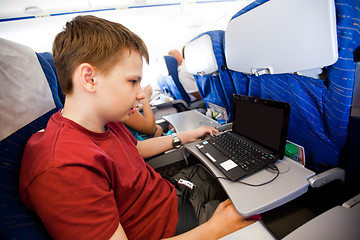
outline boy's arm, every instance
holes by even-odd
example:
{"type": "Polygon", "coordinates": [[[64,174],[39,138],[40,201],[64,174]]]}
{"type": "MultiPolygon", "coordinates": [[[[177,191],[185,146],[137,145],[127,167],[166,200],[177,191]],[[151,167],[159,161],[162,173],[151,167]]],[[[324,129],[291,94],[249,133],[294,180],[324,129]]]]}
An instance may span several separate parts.
{"type": "MultiPolygon", "coordinates": [[[[172,148],[173,148],[172,141],[172,136],[162,136],[160,137],[147,139],[143,141],[138,141],[137,145],[137,149],[138,149],[143,158],[148,158],[164,152],[172,148]]],[[[207,135],[213,134],[219,132],[215,128],[206,126],[204,126],[199,128],[178,133],[178,136],[182,142],[182,144],[196,140],[207,135]]]]}
{"type": "Polygon", "coordinates": [[[204,240],[212,240],[219,239],[238,230],[247,226],[255,222],[254,220],[247,220],[244,217],[240,216],[229,198],[227,200],[221,203],[217,208],[210,220],[199,226],[189,231],[182,234],[168,239],[175,240],[189,239],[204,240]]]}
{"type": "MultiPolygon", "coordinates": [[[[174,237],[168,239],[171,240],[180,240],[184,239],[189,240],[207,240],[218,239],[223,237],[238,230],[247,226],[255,222],[254,220],[247,220],[243,217],[238,214],[232,202],[228,199],[220,204],[213,215],[210,220],[199,226],[189,231],[174,237]]],[[[127,239],[127,238],[120,224],[118,228],[110,240],[123,240],[127,239]]]]}

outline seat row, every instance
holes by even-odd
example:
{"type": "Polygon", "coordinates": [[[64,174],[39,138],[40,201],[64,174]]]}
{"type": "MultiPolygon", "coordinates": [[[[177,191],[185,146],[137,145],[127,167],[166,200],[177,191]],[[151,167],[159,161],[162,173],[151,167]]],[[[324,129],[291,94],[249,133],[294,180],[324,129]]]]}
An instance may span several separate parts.
{"type": "Polygon", "coordinates": [[[291,106],[288,140],[302,145],[305,149],[307,167],[320,171],[339,166],[348,134],[348,127],[355,81],[355,62],[352,54],[360,44],[359,27],[355,0],[352,4],[343,0],[331,0],[311,1],[295,0],[290,3],[285,0],[255,1],[237,13],[230,21],[225,31],[221,30],[208,31],[197,36],[184,46],[184,55],[188,71],[193,74],[201,96],[208,108],[214,104],[227,110],[228,121],[233,121],[233,94],[247,95],[288,102],[291,106]]]}

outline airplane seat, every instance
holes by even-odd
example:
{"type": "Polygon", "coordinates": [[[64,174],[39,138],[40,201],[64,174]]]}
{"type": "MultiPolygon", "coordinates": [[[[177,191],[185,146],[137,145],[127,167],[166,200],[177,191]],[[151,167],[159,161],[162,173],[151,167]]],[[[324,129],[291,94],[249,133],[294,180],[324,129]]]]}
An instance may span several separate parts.
{"type": "Polygon", "coordinates": [[[157,81],[158,86],[160,91],[156,95],[154,99],[153,96],[150,103],[152,106],[162,110],[163,113],[155,117],[158,119],[165,115],[167,115],[183,111],[189,110],[189,106],[185,100],[182,97],[170,73],[165,60],[165,57],[161,57],[157,60],[156,67],[158,72],[157,81]]]}
{"type": "Polygon", "coordinates": [[[27,208],[21,201],[18,191],[20,167],[23,151],[27,142],[31,135],[46,127],[48,120],[52,114],[62,108],[62,104],[58,96],[58,87],[56,77],[51,67],[47,61],[29,47],[0,38],[0,76],[1,86],[0,90],[1,122],[0,156],[1,165],[0,169],[1,181],[0,189],[1,193],[0,203],[1,221],[0,236],[5,239],[50,239],[49,235],[39,219],[31,212],[27,208]]]}
{"type": "MultiPolygon", "coordinates": [[[[359,146],[360,138],[360,46],[354,51],[354,59],[356,63],[355,78],[352,103],[351,114],[349,122],[348,131],[349,135],[348,136],[348,157],[345,168],[346,170],[346,182],[350,184],[352,187],[357,188],[360,184],[360,175],[358,174],[360,171],[360,161],[358,160],[360,155],[360,150],[359,146]]],[[[358,4],[360,8],[360,0],[358,4]]]]}
{"type": "Polygon", "coordinates": [[[283,240],[291,240],[314,239],[345,239],[352,240],[360,239],[360,230],[358,224],[360,221],[360,194],[357,195],[340,205],[334,207],[307,222],[303,225],[290,233],[283,238],[283,240]]]}
{"type": "Polygon", "coordinates": [[[280,0],[264,0],[254,2],[236,14],[230,21],[225,32],[225,50],[226,62],[229,69],[246,74],[249,81],[248,95],[288,102],[291,104],[291,110],[288,134],[288,139],[303,146],[306,154],[306,166],[320,172],[341,165],[340,159],[347,139],[348,126],[354,79],[354,64],[352,53],[359,44],[358,36],[359,26],[354,23],[356,16],[356,10],[350,3],[342,4],[343,0],[337,0],[336,10],[334,0],[310,1],[296,0],[292,1],[280,0]],[[325,72],[319,74],[323,67],[325,72]]]}
{"type": "MultiPolygon", "coordinates": [[[[39,52],[41,53],[36,53],[38,54],[46,60],[50,65],[53,70],[54,73],[56,77],[57,80],[57,73],[53,57],[52,53],[48,52],[39,52]]],[[[60,86],[58,83],[58,94],[61,101],[64,106],[65,100],[65,96],[62,91],[60,86]]]]}
{"type": "Polygon", "coordinates": [[[225,108],[228,119],[225,120],[232,121],[232,116],[233,94],[236,92],[230,76],[225,67],[226,67],[223,49],[224,30],[216,30],[203,33],[196,37],[185,45],[184,52],[186,62],[186,66],[189,72],[193,74],[201,96],[205,103],[208,109],[212,103],[223,108],[225,108]]]}
{"type": "MultiPolygon", "coordinates": [[[[176,58],[168,55],[164,57],[166,69],[166,75],[162,74],[158,77],[157,81],[160,88],[166,94],[170,94],[175,100],[182,101],[187,104],[183,104],[184,108],[179,108],[182,106],[174,105],[178,108],[179,112],[183,111],[196,109],[201,112],[205,114],[205,105],[203,100],[196,100],[192,101],[189,95],[185,90],[179,79],[178,74],[178,64],[176,58]]],[[[176,104],[176,101],[172,103],[176,104]]]]}
{"type": "MultiPolygon", "coordinates": [[[[350,192],[358,193],[358,183],[353,186],[348,185],[347,178],[344,185],[345,172],[342,168],[347,164],[346,175],[351,167],[355,168],[353,172],[359,172],[358,155],[359,151],[354,151],[356,158],[350,160],[343,157],[346,150],[346,142],[352,140],[352,146],[354,150],[354,142],[358,137],[351,139],[349,131],[356,131],[356,126],[352,130],[348,127],[350,112],[352,107],[354,89],[355,67],[353,52],[360,45],[360,30],[357,20],[360,1],[326,0],[315,1],[307,0],[295,0],[291,1],[281,0],[264,0],[254,2],[240,11],[231,19],[225,32],[225,53],[228,69],[246,74],[249,81],[248,95],[288,102],[291,104],[288,139],[303,146],[306,154],[306,167],[314,170],[318,174],[308,180],[310,187],[318,188],[336,179],[342,180],[340,187],[345,192],[338,192],[333,189],[334,185],[324,187],[328,190],[312,189],[301,200],[312,199],[305,203],[301,202],[311,209],[317,204],[323,208],[330,199],[334,202],[338,201],[350,192]],[[326,194],[314,198],[319,191],[326,194]],[[357,162],[352,165],[348,161],[357,162]]],[[[290,227],[286,224],[291,222],[287,211],[283,224],[277,227],[282,229],[290,227]]],[[[336,219],[338,215],[329,215],[326,212],[325,217],[318,216],[321,221],[336,219]]],[[[329,225],[317,225],[319,231],[325,232],[329,225]]],[[[297,238],[292,238],[295,234],[285,239],[303,239],[307,235],[301,235],[297,238]]],[[[309,224],[315,224],[319,223],[316,216],[309,224]]],[[[352,224],[349,218],[344,222],[352,224]]],[[[274,209],[275,215],[280,213],[274,209]]],[[[333,210],[326,209],[332,214],[333,210]]],[[[311,234],[307,227],[303,227],[311,234]]],[[[289,205],[284,207],[290,209],[289,205]]]]}
{"type": "Polygon", "coordinates": [[[243,95],[248,95],[249,84],[249,80],[246,74],[228,69],[227,69],[232,79],[234,86],[236,94],[243,95]]]}
{"type": "Polygon", "coordinates": [[[171,93],[175,98],[176,99],[183,99],[189,105],[191,101],[189,96],[186,92],[181,83],[178,76],[178,63],[174,56],[164,56],[165,61],[169,74],[172,78],[172,85],[168,85],[172,87],[169,89],[171,93]]]}

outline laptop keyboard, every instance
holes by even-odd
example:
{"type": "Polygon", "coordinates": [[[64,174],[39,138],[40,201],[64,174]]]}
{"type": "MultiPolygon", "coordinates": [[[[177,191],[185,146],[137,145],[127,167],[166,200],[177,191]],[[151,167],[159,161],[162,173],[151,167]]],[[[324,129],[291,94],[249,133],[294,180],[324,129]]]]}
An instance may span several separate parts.
{"type": "Polygon", "coordinates": [[[209,143],[215,147],[240,166],[244,170],[247,172],[251,172],[255,171],[260,168],[261,168],[268,163],[273,162],[274,157],[263,152],[250,145],[238,138],[237,138],[228,132],[222,133],[224,134],[217,135],[208,140],[209,143]]]}

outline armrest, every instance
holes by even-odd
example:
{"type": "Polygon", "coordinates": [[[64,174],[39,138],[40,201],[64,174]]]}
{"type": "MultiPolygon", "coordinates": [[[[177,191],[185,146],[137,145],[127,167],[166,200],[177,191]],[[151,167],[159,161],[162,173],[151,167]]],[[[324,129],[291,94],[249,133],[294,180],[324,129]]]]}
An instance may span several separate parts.
{"type": "Polygon", "coordinates": [[[345,170],[340,168],[333,168],[331,169],[316,175],[308,179],[308,181],[311,187],[316,188],[320,187],[330,182],[338,179],[344,182],[345,178],[345,170]]]}
{"type": "Polygon", "coordinates": [[[191,109],[206,108],[205,103],[203,100],[197,100],[195,101],[190,103],[189,108],[189,109],[193,110],[191,109]]]}
{"type": "Polygon", "coordinates": [[[342,207],[349,208],[351,208],[360,202],[360,194],[357,195],[346,202],[342,204],[342,207]]]}
{"type": "MultiPolygon", "coordinates": [[[[162,154],[155,156],[151,158],[145,159],[146,163],[150,165],[155,170],[172,164],[180,162],[185,160],[183,153],[184,150],[182,146],[181,148],[177,149],[173,149],[169,150],[162,154]]],[[[190,153],[186,151],[185,150],[186,157],[189,157],[190,153]]]]}
{"type": "MultiPolygon", "coordinates": [[[[360,218],[360,203],[349,208],[342,206],[337,206],[314,218],[297,229],[295,230],[284,238],[282,239],[290,240],[313,239],[360,239],[360,229],[358,225],[360,218]]],[[[354,202],[359,200],[360,194],[359,194],[347,202],[354,202]]]]}
{"type": "Polygon", "coordinates": [[[223,240],[243,239],[252,240],[275,240],[276,238],[272,235],[271,231],[267,228],[261,220],[254,223],[247,227],[241,229],[233,233],[222,238],[220,239],[223,240]]]}

